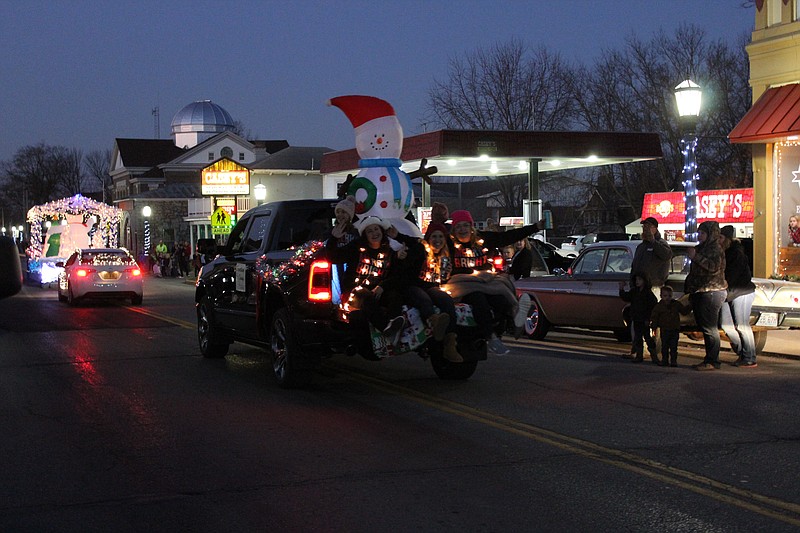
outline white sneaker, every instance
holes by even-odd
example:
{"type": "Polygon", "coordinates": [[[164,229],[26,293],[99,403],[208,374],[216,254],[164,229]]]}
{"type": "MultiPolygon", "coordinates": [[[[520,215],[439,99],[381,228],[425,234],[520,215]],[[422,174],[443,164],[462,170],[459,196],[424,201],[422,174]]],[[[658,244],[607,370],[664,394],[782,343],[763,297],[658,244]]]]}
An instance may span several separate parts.
{"type": "Polygon", "coordinates": [[[405,325],[405,320],[403,316],[398,316],[391,320],[383,331],[384,336],[386,337],[393,346],[397,346],[402,335],[403,329],[405,325]]]}
{"type": "Polygon", "coordinates": [[[487,343],[488,350],[495,355],[504,355],[510,352],[508,347],[502,343],[502,342],[496,335],[492,335],[487,343]]]}
{"type": "Polygon", "coordinates": [[[523,293],[518,302],[518,309],[515,315],[514,319],[514,323],[516,328],[521,328],[523,327],[528,316],[528,313],[531,307],[531,301],[530,297],[528,293],[523,293]]]}

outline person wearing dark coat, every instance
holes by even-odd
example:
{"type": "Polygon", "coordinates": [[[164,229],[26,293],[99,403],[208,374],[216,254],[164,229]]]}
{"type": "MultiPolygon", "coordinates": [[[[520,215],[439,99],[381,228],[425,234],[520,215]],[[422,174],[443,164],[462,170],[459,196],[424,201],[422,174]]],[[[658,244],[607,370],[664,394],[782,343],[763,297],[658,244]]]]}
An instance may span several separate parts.
{"type": "Polygon", "coordinates": [[[752,281],[752,275],[749,265],[749,261],[739,240],[734,238],[735,230],[733,226],[727,225],[720,230],[725,251],[725,278],[728,285],[726,301],[722,306],[720,312],[720,325],[728,338],[732,349],[740,357],[734,365],[743,368],[752,368],[757,366],[756,359],[754,335],[750,324],[750,318],[752,306],[755,296],[755,285],[752,281]]]}
{"type": "Polygon", "coordinates": [[[719,224],[715,221],[705,221],[698,226],[698,245],[688,250],[688,256],[691,261],[690,271],[686,278],[684,293],[688,294],[696,323],[702,329],[705,351],[705,359],[693,367],[698,370],[714,370],[720,368],[719,354],[720,348],[719,321],[720,310],[727,296],[727,283],[725,279],[726,260],[721,241],[719,224]]]}
{"type": "Polygon", "coordinates": [[[527,237],[514,243],[515,252],[511,260],[511,264],[508,271],[509,275],[515,280],[530,277],[530,273],[533,265],[533,253],[527,237]]]}

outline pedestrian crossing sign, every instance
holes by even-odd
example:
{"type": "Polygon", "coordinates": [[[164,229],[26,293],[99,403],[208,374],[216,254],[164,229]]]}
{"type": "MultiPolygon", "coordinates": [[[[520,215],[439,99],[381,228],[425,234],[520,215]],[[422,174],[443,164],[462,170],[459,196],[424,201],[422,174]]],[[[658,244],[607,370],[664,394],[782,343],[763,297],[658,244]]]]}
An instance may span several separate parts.
{"type": "Polygon", "coordinates": [[[220,207],[215,210],[211,216],[212,235],[226,235],[230,234],[231,228],[231,216],[224,208],[220,207]]]}

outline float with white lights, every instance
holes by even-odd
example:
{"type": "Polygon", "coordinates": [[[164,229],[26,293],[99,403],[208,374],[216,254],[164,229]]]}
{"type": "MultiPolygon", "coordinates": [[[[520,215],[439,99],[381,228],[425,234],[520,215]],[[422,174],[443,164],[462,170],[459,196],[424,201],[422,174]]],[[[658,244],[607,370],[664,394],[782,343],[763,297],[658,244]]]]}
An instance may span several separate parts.
{"type": "Polygon", "coordinates": [[[44,284],[56,281],[62,268],[56,266],[56,262],[63,261],[77,248],[96,248],[117,247],[119,238],[119,223],[122,216],[122,210],[77,194],[76,195],[33,207],[27,212],[27,221],[30,226],[30,242],[27,249],[29,278],[44,284]]]}

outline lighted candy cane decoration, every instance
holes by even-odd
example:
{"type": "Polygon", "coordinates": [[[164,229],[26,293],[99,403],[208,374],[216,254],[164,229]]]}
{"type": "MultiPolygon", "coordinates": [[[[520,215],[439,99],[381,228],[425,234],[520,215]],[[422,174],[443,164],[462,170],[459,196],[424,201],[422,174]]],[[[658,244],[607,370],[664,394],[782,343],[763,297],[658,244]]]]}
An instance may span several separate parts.
{"type": "Polygon", "coordinates": [[[422,237],[421,232],[417,226],[405,218],[414,203],[414,195],[410,177],[400,169],[402,162],[399,158],[402,152],[403,132],[392,106],[387,102],[376,97],[359,95],[350,95],[332,98],[327,104],[340,108],[351,122],[355,131],[356,150],[359,156],[359,171],[346,193],[356,198],[356,213],[359,217],[374,216],[389,220],[402,234],[422,237]]]}

